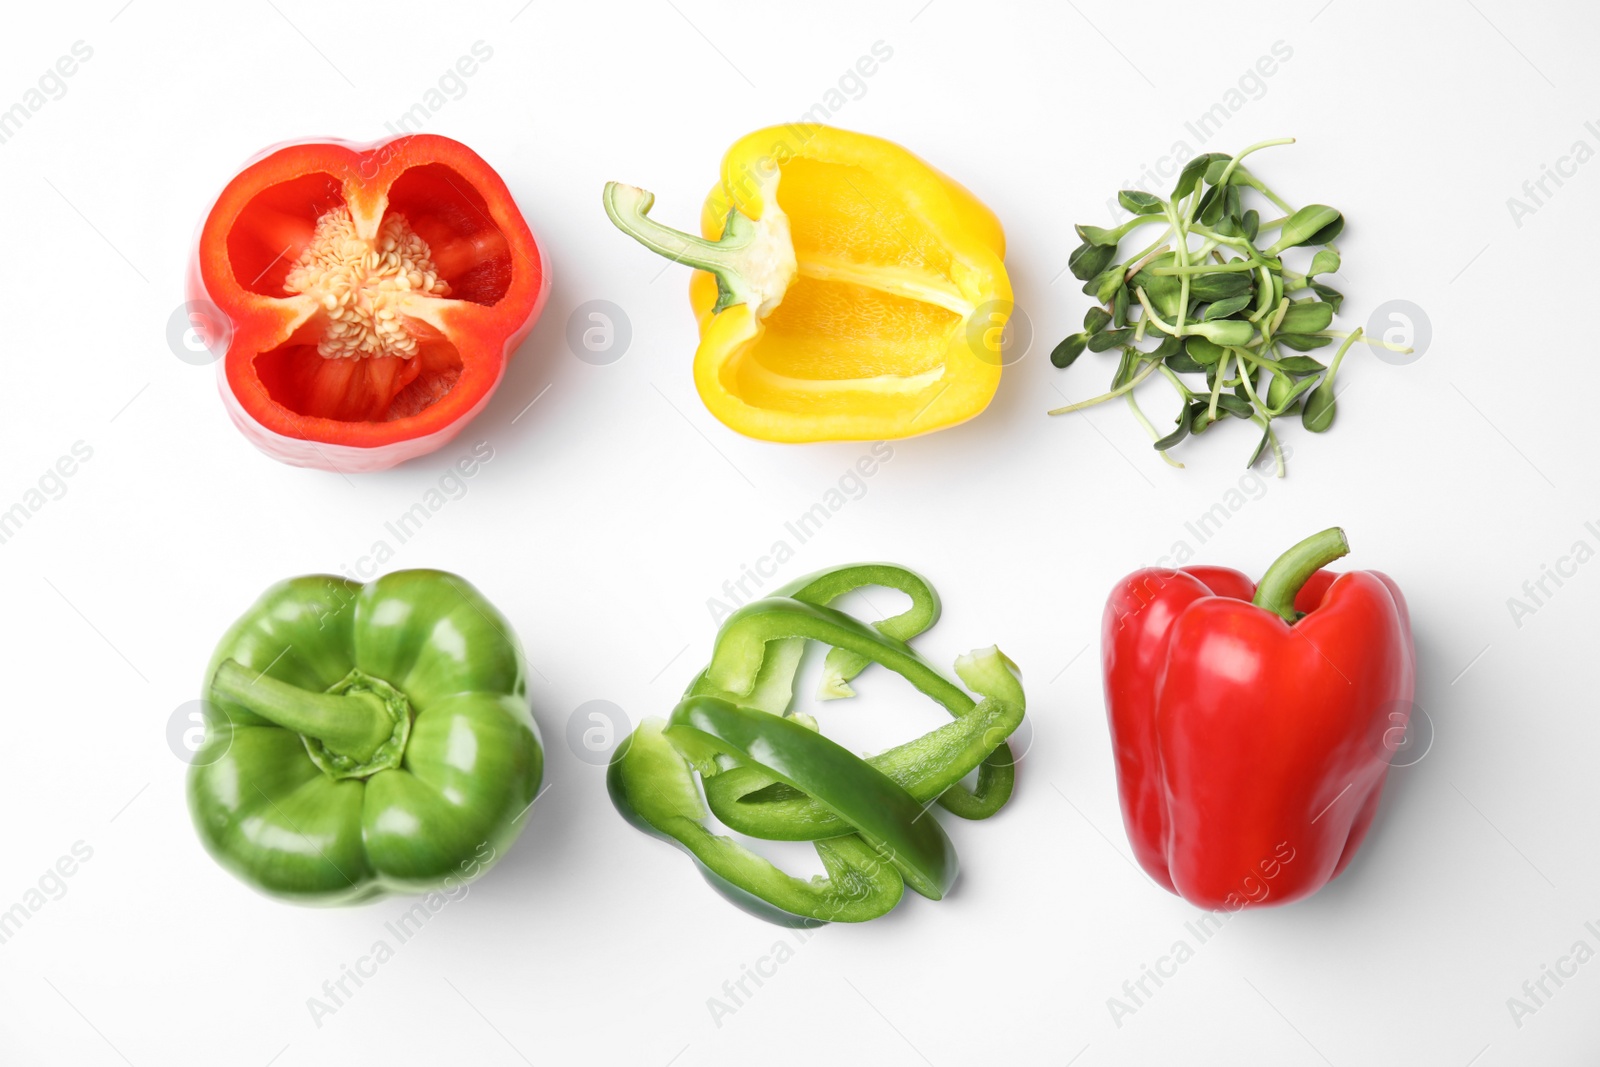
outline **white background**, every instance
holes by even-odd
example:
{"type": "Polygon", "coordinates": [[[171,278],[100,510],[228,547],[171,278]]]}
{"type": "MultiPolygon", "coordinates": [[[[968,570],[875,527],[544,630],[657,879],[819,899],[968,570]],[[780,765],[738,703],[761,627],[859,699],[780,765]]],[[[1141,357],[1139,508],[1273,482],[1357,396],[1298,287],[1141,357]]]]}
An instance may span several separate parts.
{"type": "MultiPolygon", "coordinates": [[[[0,551],[9,698],[0,761],[0,909],[82,840],[94,854],[0,951],[0,1059],[9,1064],[668,1063],[983,1063],[1582,1064],[1600,1050],[1600,963],[1589,962],[1519,1027],[1506,1002],[1600,923],[1593,660],[1600,564],[1586,563],[1518,627],[1506,603],[1600,521],[1591,457],[1598,386],[1590,317],[1600,163],[1587,164],[1517,225],[1505,201],[1594,132],[1596,11],[1584,3],[1398,2],[963,4],[947,0],[793,6],[658,0],[620,10],[539,0],[467,5],[101,2],[13,10],[0,41],[0,106],[10,106],[79,39],[94,55],[0,150],[7,333],[0,510],[81,440],[94,454],[0,551]],[[980,419],[894,448],[893,457],[779,575],[865,558],[896,559],[929,574],[945,597],[945,620],[920,643],[935,661],[996,641],[1025,669],[1033,737],[1013,804],[988,824],[946,820],[964,863],[958,890],[940,905],[912,897],[882,922],[821,930],[719,1026],[706,1003],[787,935],[733,910],[704,885],[683,856],[627,827],[564,737],[574,708],[607,699],[637,720],[664,712],[710,650],[708,602],[863,455],[866,445],[778,446],[738,438],[704,411],[692,386],[687,279],[610,228],[599,206],[606,178],[653,188],[661,220],[690,227],[725,146],[748,130],[805,113],[879,40],[894,52],[833,121],[901,142],[971,187],[1007,224],[1011,278],[1036,340],[980,419]],[[450,568],[474,580],[516,625],[537,671],[530,696],[548,748],[548,790],[508,859],[439,915],[319,1028],[306,1001],[369,950],[405,902],[319,912],[268,901],[223,873],[196,843],[167,729],[226,625],[274,579],[350,567],[477,440],[494,458],[390,564],[450,568]],[[224,418],[212,370],[178,360],[165,340],[199,217],[243,160],[270,142],[322,134],[376,140],[480,39],[494,54],[427,126],[471,144],[503,174],[554,264],[552,300],[487,411],[446,450],[383,475],[346,477],[285,467],[260,456],[224,418]],[[1350,532],[1353,566],[1387,570],[1410,597],[1419,653],[1418,701],[1437,731],[1426,759],[1394,771],[1376,829],[1348,874],[1308,902],[1237,916],[1119,1027],[1106,1002],[1183,937],[1196,911],[1137,873],[1120,825],[1097,663],[1100,608],[1113,581],[1187,540],[1201,560],[1259,571],[1300,536],[1338,522],[1350,532]],[[1352,353],[1336,427],[1319,439],[1289,425],[1290,477],[1261,488],[1242,468],[1254,434],[1236,423],[1180,449],[1187,470],[1166,469],[1121,406],[1051,420],[1045,409],[1101,391],[1111,370],[1091,354],[1061,373],[1044,356],[1088,306],[1065,268],[1076,222],[1107,223],[1106,197],[1173,148],[1228,150],[1282,134],[1301,140],[1254,162],[1288,198],[1343,208],[1347,327],[1390,299],[1411,300],[1432,320],[1432,347],[1406,367],[1352,353]],[[634,341],[613,365],[580,362],[565,341],[571,310],[599,298],[626,311],[634,341]],[[1293,53],[1203,147],[1187,128],[1281,40],[1293,53]],[[1253,497],[1203,546],[1184,526],[1243,484],[1253,497]]],[[[884,747],[938,720],[869,674],[853,707],[829,711],[823,728],[854,746],[884,747]]],[[[1152,384],[1146,406],[1164,422],[1171,400],[1152,384]]]]}

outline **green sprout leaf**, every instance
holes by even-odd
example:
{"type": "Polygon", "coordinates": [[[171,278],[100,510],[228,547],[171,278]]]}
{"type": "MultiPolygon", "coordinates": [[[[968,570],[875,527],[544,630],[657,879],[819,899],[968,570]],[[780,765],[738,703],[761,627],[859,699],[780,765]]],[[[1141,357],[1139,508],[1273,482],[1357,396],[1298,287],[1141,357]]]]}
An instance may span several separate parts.
{"type": "Polygon", "coordinates": [[[1248,400],[1242,398],[1232,393],[1224,392],[1218,396],[1218,408],[1240,418],[1249,419],[1254,413],[1254,409],[1248,400]]]}
{"type": "Polygon", "coordinates": [[[1186,338],[1185,346],[1187,355],[1196,363],[1205,366],[1213,366],[1219,362],[1224,353],[1224,349],[1202,336],[1191,335],[1186,338]]]}
{"type": "Polygon", "coordinates": [[[1137,364],[1136,353],[1130,348],[1124,348],[1119,362],[1118,369],[1112,380],[1112,389],[1116,390],[1126,385],[1133,376],[1137,364]]]}
{"type": "Polygon", "coordinates": [[[1087,341],[1087,349],[1092,352],[1103,352],[1125,344],[1131,341],[1134,331],[1131,327],[1122,329],[1108,330],[1090,336],[1087,341]]]}
{"type": "Polygon", "coordinates": [[[1326,226],[1316,232],[1304,243],[1308,245],[1326,245],[1337,239],[1344,229],[1344,220],[1342,214],[1326,226]]]}
{"type": "Polygon", "coordinates": [[[1087,225],[1079,225],[1074,228],[1081,240],[1088,244],[1115,249],[1120,240],[1120,235],[1113,230],[1087,225]]]}
{"type": "Polygon", "coordinates": [[[1340,310],[1344,295],[1339,291],[1319,282],[1312,282],[1311,287],[1321,300],[1331,305],[1337,315],[1340,310]]]}
{"type": "Polygon", "coordinates": [[[1274,342],[1297,351],[1311,351],[1331,344],[1333,339],[1326,336],[1289,333],[1274,335],[1274,342]]]}
{"type": "Polygon", "coordinates": [[[1312,357],[1295,355],[1278,359],[1279,366],[1289,373],[1300,375],[1321,373],[1327,367],[1312,357]]]}
{"type": "Polygon", "coordinates": [[[1231,157],[1218,153],[1207,153],[1196,157],[1188,162],[1180,173],[1171,198],[1175,201],[1187,196],[1193,191],[1212,163],[1219,161],[1225,166],[1231,157]]]}
{"type": "Polygon", "coordinates": [[[1107,246],[1085,243],[1078,246],[1069,257],[1069,268],[1074,277],[1086,281],[1094,278],[1107,268],[1115,257],[1116,245],[1107,246]]]}
{"type": "Polygon", "coordinates": [[[1247,292],[1240,295],[1216,301],[1207,307],[1202,317],[1203,320],[1213,320],[1227,318],[1250,306],[1253,300],[1253,295],[1247,292]]]}
{"type": "Polygon", "coordinates": [[[1177,416],[1177,428],[1167,435],[1154,442],[1154,448],[1159,451],[1164,451],[1176,445],[1189,435],[1191,423],[1191,407],[1186,404],[1177,416]]]}
{"type": "Polygon", "coordinates": [[[1163,212],[1166,206],[1164,202],[1151,194],[1138,190],[1120,190],[1117,197],[1119,204],[1125,209],[1137,215],[1157,214],[1163,212]]]}
{"type": "Polygon", "coordinates": [[[1225,346],[1243,346],[1249,343],[1254,336],[1255,330],[1253,325],[1244,321],[1229,319],[1216,321],[1192,323],[1185,327],[1190,334],[1199,336],[1218,345],[1225,346]]]}
{"type": "Polygon", "coordinates": [[[1278,332],[1303,334],[1314,333],[1329,328],[1333,318],[1333,309],[1331,305],[1323,302],[1298,302],[1290,305],[1278,327],[1278,332]]]}
{"type": "MultiPolygon", "coordinates": [[[[1210,161],[1205,168],[1205,180],[1207,184],[1214,186],[1218,185],[1224,172],[1232,161],[1232,156],[1213,152],[1210,157],[1210,161]]],[[[1230,177],[1230,182],[1235,179],[1230,177]]],[[[1235,168],[1235,174],[1239,173],[1235,168]]]]}
{"type": "Polygon", "coordinates": [[[1307,398],[1301,416],[1303,426],[1309,431],[1315,433],[1325,432],[1333,423],[1337,411],[1331,375],[1324,377],[1307,398]]]}
{"type": "Polygon", "coordinates": [[[1252,453],[1246,465],[1247,469],[1253,468],[1267,446],[1271,439],[1270,427],[1262,432],[1263,433],[1255,449],[1252,453]]]}
{"type": "Polygon", "coordinates": [[[1099,304],[1109,304],[1117,289],[1123,285],[1124,269],[1121,265],[1113,265],[1085,284],[1082,291],[1094,297],[1099,304]]]}
{"type": "Polygon", "coordinates": [[[1308,205],[1293,213],[1284,224],[1277,241],[1264,251],[1267,256],[1276,257],[1284,250],[1306,244],[1325,244],[1340,231],[1335,228],[1332,236],[1323,237],[1324,232],[1336,226],[1342,229],[1342,217],[1336,209],[1323,205],[1308,205]]]}
{"type": "Polygon", "coordinates": [[[1268,391],[1267,403],[1270,417],[1287,413],[1298,407],[1301,395],[1317,385],[1317,378],[1307,377],[1291,385],[1289,379],[1275,374],[1268,391]]]}
{"type": "Polygon", "coordinates": [[[1271,378],[1265,400],[1270,411],[1283,411],[1295,385],[1292,379],[1285,375],[1274,374],[1271,378]]]}
{"type": "Polygon", "coordinates": [[[1225,299],[1250,292],[1252,285],[1253,273],[1248,271],[1220,271],[1192,275],[1190,281],[1190,295],[1200,300],[1213,301],[1225,299]]]}
{"type": "Polygon", "coordinates": [[[1170,335],[1163,335],[1161,340],[1157,347],[1148,354],[1152,360],[1165,359],[1183,350],[1183,340],[1170,335]]]}
{"type": "Polygon", "coordinates": [[[1137,289],[1143,289],[1147,298],[1164,319],[1169,319],[1175,316],[1181,304],[1181,282],[1178,277],[1169,275],[1153,275],[1146,271],[1141,271],[1133,280],[1132,284],[1137,289]]]}
{"type": "Polygon", "coordinates": [[[1125,285],[1117,289],[1114,297],[1112,317],[1114,325],[1119,328],[1128,325],[1129,294],[1127,286],[1125,285]]]}
{"type": "Polygon", "coordinates": [[[1205,367],[1194,359],[1184,351],[1180,350],[1167,354],[1164,358],[1166,366],[1177,373],[1200,373],[1204,371],[1205,367]]]}
{"type": "Polygon", "coordinates": [[[1085,350],[1087,339],[1085,333],[1075,333],[1062,340],[1050,353],[1050,362],[1057,368],[1064,369],[1070,366],[1085,350]]]}

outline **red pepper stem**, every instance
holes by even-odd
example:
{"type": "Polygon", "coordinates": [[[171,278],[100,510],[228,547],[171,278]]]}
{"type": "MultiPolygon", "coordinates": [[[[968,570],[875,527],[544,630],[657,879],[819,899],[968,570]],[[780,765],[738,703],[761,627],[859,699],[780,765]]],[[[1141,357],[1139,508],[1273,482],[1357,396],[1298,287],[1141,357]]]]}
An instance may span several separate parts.
{"type": "Polygon", "coordinates": [[[1278,615],[1291,625],[1302,616],[1294,607],[1296,596],[1307,580],[1317,571],[1347,554],[1351,549],[1342,528],[1334,527],[1312,535],[1290,548],[1270,566],[1258,585],[1252,603],[1278,615]]]}
{"type": "Polygon", "coordinates": [[[309,691],[256,672],[229,658],[219,668],[211,684],[215,697],[244,706],[247,710],[278,725],[321,742],[332,753],[362,761],[370,760],[381,745],[391,739],[395,723],[385,709],[384,700],[375,693],[362,691],[339,694],[309,691]]]}

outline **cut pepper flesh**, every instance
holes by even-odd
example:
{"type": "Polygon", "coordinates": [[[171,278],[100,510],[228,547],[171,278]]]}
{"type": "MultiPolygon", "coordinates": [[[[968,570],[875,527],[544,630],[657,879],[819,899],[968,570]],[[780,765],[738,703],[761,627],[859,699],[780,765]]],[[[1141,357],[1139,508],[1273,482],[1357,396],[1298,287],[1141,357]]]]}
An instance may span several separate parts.
{"type": "Polygon", "coordinates": [[[547,286],[542,256],[503,181],[468,148],[446,138],[421,135],[369,146],[328,143],[297,144],[274,150],[246,168],[225,188],[203,226],[190,296],[212,302],[233,327],[223,367],[223,386],[236,422],[266,451],[296,463],[316,451],[284,445],[281,440],[375,450],[354,468],[387,466],[441,444],[484,404],[502,376],[506,358],[530,326],[547,286]]]}
{"type": "Polygon", "coordinates": [[[635,201],[636,211],[618,210],[613,186],[607,190],[607,209],[620,227],[660,253],[702,269],[691,280],[691,300],[702,331],[694,366],[697,388],[711,412],[736,430],[758,438],[785,441],[903,437],[950,426],[982,411],[997,387],[1003,360],[999,336],[1011,311],[1011,292],[1003,265],[1004,237],[995,217],[963,188],[910,153],[878,138],[816,126],[776,127],[745,136],[728,151],[721,181],[708,196],[700,216],[703,239],[677,235],[642,217],[650,202],[635,201]],[[793,263],[782,284],[744,285],[756,264],[793,263]],[[775,214],[786,220],[763,240],[761,228],[775,214]]]}

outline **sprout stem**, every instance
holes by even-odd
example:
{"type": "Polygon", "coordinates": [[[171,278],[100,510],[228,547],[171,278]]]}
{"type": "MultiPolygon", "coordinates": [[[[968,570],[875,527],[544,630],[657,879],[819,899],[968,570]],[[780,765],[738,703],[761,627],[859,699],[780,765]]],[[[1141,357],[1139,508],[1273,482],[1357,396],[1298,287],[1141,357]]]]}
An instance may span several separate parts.
{"type": "Polygon", "coordinates": [[[1213,422],[1216,420],[1219,400],[1225,377],[1229,358],[1232,353],[1225,349],[1218,366],[1211,393],[1208,411],[1208,419],[1213,422]]]}
{"type": "Polygon", "coordinates": [[[1171,369],[1163,361],[1157,364],[1160,370],[1178,392],[1185,403],[1192,401],[1196,396],[1171,369]]]}
{"type": "Polygon", "coordinates": [[[1222,173],[1216,185],[1225,186],[1243,158],[1259,150],[1269,147],[1291,144],[1295,143],[1295,138],[1289,137],[1263,141],[1249,146],[1237,153],[1231,160],[1222,173]]]}
{"type": "MultiPolygon", "coordinates": [[[[1158,431],[1144,414],[1138,404],[1134,395],[1130,392],[1124,397],[1135,417],[1150,436],[1153,443],[1160,440],[1162,435],[1158,431]]],[[[1184,464],[1173,459],[1166,450],[1157,450],[1167,464],[1179,469],[1184,469],[1184,464]]]]}
{"type": "Polygon", "coordinates": [[[1150,268],[1150,274],[1164,276],[1197,274],[1202,273],[1251,271],[1256,269],[1256,265],[1243,259],[1217,264],[1201,263],[1184,266],[1163,266],[1150,268]]]}
{"type": "MultiPolygon", "coordinates": [[[[1326,336],[1351,340],[1358,339],[1370,346],[1383,348],[1401,354],[1411,354],[1414,350],[1409,347],[1396,345],[1364,335],[1363,330],[1359,328],[1352,333],[1342,331],[1328,330],[1321,331],[1317,336],[1326,336]]],[[[1339,351],[1342,355],[1343,349],[1339,351]]]]}
{"type": "MultiPolygon", "coordinates": [[[[1133,262],[1125,274],[1125,280],[1130,280],[1151,261],[1170,251],[1170,246],[1164,243],[1160,247],[1154,248],[1133,262]]],[[[1161,272],[1166,268],[1152,268],[1152,273],[1161,272]]]]}
{"type": "Polygon", "coordinates": [[[1130,392],[1154,373],[1157,367],[1161,365],[1159,361],[1152,361],[1146,367],[1127,383],[1102,395],[1083,401],[1071,404],[1048,411],[1048,415],[1057,415],[1075,412],[1115,398],[1130,392]]]}

